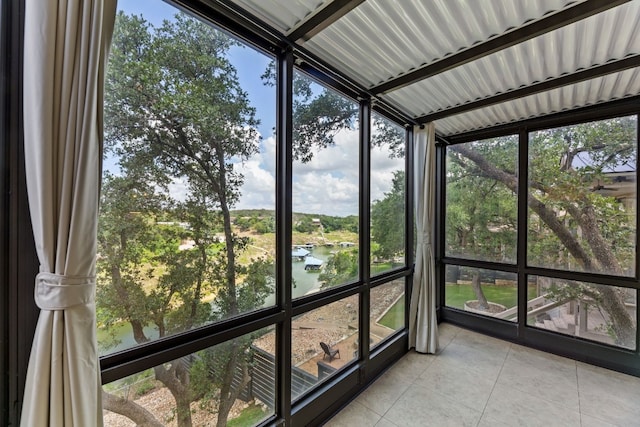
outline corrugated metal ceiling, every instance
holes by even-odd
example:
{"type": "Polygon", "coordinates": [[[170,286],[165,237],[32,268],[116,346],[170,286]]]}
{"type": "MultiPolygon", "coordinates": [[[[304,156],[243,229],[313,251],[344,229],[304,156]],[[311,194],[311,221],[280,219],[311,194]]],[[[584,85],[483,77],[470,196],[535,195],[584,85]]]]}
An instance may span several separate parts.
{"type": "Polygon", "coordinates": [[[407,71],[436,61],[451,54],[505,32],[544,15],[556,11],[572,1],[557,1],[490,1],[482,0],[473,2],[444,0],[420,1],[392,0],[368,0],[305,44],[307,49],[348,74],[367,87],[386,81],[407,71]],[[455,25],[460,17],[464,17],[464,25],[455,25]],[[478,13],[468,13],[471,9],[478,13]]]}
{"type": "Polygon", "coordinates": [[[406,115],[420,121],[436,118],[437,133],[446,136],[640,94],[640,80],[637,68],[640,64],[640,0],[625,1],[511,0],[429,0],[417,1],[395,0],[337,0],[333,2],[318,0],[233,0],[237,5],[286,35],[309,30],[308,36],[291,41],[348,77],[406,115]],[[541,82],[557,80],[562,86],[549,85],[547,90],[490,106],[494,96],[532,87],[541,82]],[[568,83],[565,78],[585,70],[593,70],[606,63],[607,76],[595,71],[590,79],[568,83]],[[316,32],[307,26],[312,17],[325,19],[316,32]],[[619,60],[625,59],[624,68],[616,69],[619,60]],[[422,79],[412,78],[415,73],[424,75],[422,79]],[[448,61],[449,66],[435,69],[448,61]],[[346,9],[340,14],[338,5],[346,9]],[[528,31],[535,36],[528,39],[528,31]]]}

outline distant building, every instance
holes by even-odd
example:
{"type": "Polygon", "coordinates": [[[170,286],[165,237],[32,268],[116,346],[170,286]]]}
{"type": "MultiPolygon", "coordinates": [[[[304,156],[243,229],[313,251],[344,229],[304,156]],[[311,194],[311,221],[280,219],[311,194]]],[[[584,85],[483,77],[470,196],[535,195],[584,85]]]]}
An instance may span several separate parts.
{"type": "Polygon", "coordinates": [[[292,258],[295,260],[301,261],[310,254],[310,251],[306,250],[305,248],[299,247],[298,248],[294,248],[292,251],[292,258]]]}
{"type": "Polygon", "coordinates": [[[305,270],[309,271],[312,270],[320,270],[324,262],[324,261],[317,258],[311,256],[307,256],[305,259],[305,270]]]}

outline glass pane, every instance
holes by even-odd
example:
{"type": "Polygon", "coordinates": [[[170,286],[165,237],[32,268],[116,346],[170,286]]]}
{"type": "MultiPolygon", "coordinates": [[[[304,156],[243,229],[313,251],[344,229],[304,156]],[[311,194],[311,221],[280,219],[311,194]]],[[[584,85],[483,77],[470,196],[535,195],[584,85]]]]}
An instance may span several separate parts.
{"type": "Polygon", "coordinates": [[[516,322],[518,313],[517,306],[517,275],[513,273],[453,265],[446,265],[445,305],[479,314],[516,322]]]}
{"type": "Polygon", "coordinates": [[[120,1],[105,87],[105,153],[99,229],[97,303],[100,348],[104,354],[274,304],[275,249],[274,216],[275,202],[275,142],[272,132],[275,122],[275,88],[264,84],[261,75],[273,59],[246,46],[222,32],[162,2],[120,1]]]}
{"type": "Polygon", "coordinates": [[[294,113],[293,215],[292,256],[293,294],[294,298],[316,291],[356,280],[359,275],[358,254],[359,240],[358,236],[359,222],[359,157],[358,104],[321,86],[302,73],[296,71],[294,77],[294,113]]]}
{"type": "Polygon", "coordinates": [[[475,142],[454,145],[447,147],[446,167],[446,179],[445,250],[447,256],[498,262],[515,263],[516,259],[517,233],[517,154],[518,136],[508,136],[475,142]]]}
{"type": "Polygon", "coordinates": [[[630,349],[636,349],[636,330],[637,290],[585,282],[536,276],[532,276],[528,278],[529,297],[527,311],[527,324],[535,327],[630,349]]]}
{"type": "Polygon", "coordinates": [[[529,204],[527,261],[530,265],[576,271],[586,271],[626,276],[635,276],[636,210],[637,117],[633,116],[540,131],[531,133],[529,144],[529,204]]]}
{"type": "Polygon", "coordinates": [[[371,254],[371,276],[382,273],[405,265],[405,157],[405,133],[403,128],[388,121],[379,116],[373,115],[373,122],[370,154],[371,158],[371,254]]]}
{"type": "Polygon", "coordinates": [[[370,344],[372,348],[383,342],[385,338],[397,331],[405,328],[405,279],[403,278],[373,288],[370,292],[370,344]]]}
{"type": "Polygon", "coordinates": [[[292,398],[294,399],[314,387],[320,382],[338,372],[358,355],[359,319],[359,296],[356,294],[306,313],[294,318],[292,322],[292,398]]]}
{"type": "Polygon", "coordinates": [[[110,383],[103,386],[103,417],[105,426],[163,425],[171,426],[195,425],[216,425],[219,416],[228,421],[235,420],[236,425],[253,426],[274,414],[275,378],[275,355],[253,346],[253,341],[259,333],[247,335],[110,383]],[[221,395],[220,390],[230,390],[221,395]]]}

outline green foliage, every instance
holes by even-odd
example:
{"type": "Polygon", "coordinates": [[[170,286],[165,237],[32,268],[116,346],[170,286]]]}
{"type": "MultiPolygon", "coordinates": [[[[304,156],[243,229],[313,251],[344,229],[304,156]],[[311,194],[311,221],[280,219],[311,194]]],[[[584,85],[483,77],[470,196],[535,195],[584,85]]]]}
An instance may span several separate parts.
{"type": "MultiPolygon", "coordinates": [[[[315,151],[334,144],[334,138],[339,131],[347,129],[353,129],[356,123],[359,109],[358,104],[337,93],[323,87],[314,82],[311,78],[300,72],[295,72],[293,78],[293,159],[306,163],[312,160],[315,151]]],[[[262,77],[265,84],[275,85],[276,79],[275,63],[272,62],[265,71],[262,77]]]]}
{"type": "MultiPolygon", "coordinates": [[[[515,262],[517,210],[516,194],[503,183],[488,177],[470,160],[454,151],[449,151],[447,158],[447,179],[445,233],[446,231],[447,254],[457,256],[494,261],[515,262]]],[[[490,164],[499,169],[514,173],[517,162],[517,137],[504,137],[468,144],[469,148],[480,155],[490,164]]]]}
{"type": "Polygon", "coordinates": [[[303,233],[310,234],[317,230],[318,228],[312,221],[311,217],[307,216],[304,216],[295,223],[294,230],[299,233],[303,233]]]}
{"type": "Polygon", "coordinates": [[[274,233],[275,231],[275,217],[273,211],[265,211],[260,213],[252,212],[235,212],[237,216],[235,218],[234,223],[240,230],[245,232],[251,230],[252,230],[259,234],[274,233]]]}
{"type": "Polygon", "coordinates": [[[405,154],[406,142],[405,132],[404,129],[376,114],[372,114],[372,119],[371,146],[387,147],[389,151],[389,158],[404,158],[405,154]]]}
{"type": "Polygon", "coordinates": [[[391,259],[396,255],[404,252],[405,241],[404,237],[405,227],[405,176],[404,171],[395,171],[394,174],[391,192],[385,193],[385,197],[381,200],[374,201],[371,208],[371,237],[376,244],[375,251],[372,244],[372,254],[383,259],[391,259]]]}
{"type": "Polygon", "coordinates": [[[349,250],[341,250],[333,254],[326,263],[321,274],[319,275],[318,280],[323,283],[322,287],[325,288],[341,285],[358,278],[358,249],[351,249],[349,250]]]}
{"type": "Polygon", "coordinates": [[[531,192],[548,208],[560,213],[562,222],[575,235],[584,255],[577,255],[571,246],[560,240],[549,242],[552,231],[547,224],[538,220],[529,230],[529,250],[534,263],[572,269],[618,274],[633,268],[634,264],[635,230],[634,220],[616,195],[615,191],[610,192],[611,196],[600,192],[613,184],[610,172],[634,170],[636,160],[636,132],[637,125],[635,117],[619,118],[536,132],[532,134],[530,145],[530,163],[529,178],[532,184],[531,192]],[[592,236],[606,243],[605,250],[611,256],[598,255],[595,240],[590,244],[587,238],[592,236]],[[586,231],[589,226],[586,221],[598,221],[592,229],[598,232],[590,236],[579,237],[578,230],[586,231]]]}
{"type": "Polygon", "coordinates": [[[136,391],[136,396],[142,396],[154,390],[155,388],[155,380],[151,379],[148,379],[140,384],[137,388],[136,391]]]}

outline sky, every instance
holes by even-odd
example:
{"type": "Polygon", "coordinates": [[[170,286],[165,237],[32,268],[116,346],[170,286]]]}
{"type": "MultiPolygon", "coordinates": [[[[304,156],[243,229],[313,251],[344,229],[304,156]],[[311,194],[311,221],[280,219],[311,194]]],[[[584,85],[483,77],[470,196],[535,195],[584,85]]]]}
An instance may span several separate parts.
{"type": "MultiPolygon", "coordinates": [[[[358,164],[358,129],[339,131],[335,136],[335,145],[316,151],[312,161],[307,163],[293,162],[293,211],[341,216],[358,214],[359,169],[358,164]]],[[[261,121],[258,130],[261,136],[260,153],[235,165],[244,174],[244,183],[240,191],[242,195],[235,209],[275,209],[275,173],[276,143],[273,131],[275,126],[276,94],[274,87],[266,86],[260,77],[271,62],[271,58],[249,47],[233,47],[229,53],[231,63],[235,66],[240,83],[248,94],[251,105],[256,108],[256,117],[261,121]]],[[[371,196],[372,200],[382,199],[390,189],[394,171],[403,168],[404,160],[390,159],[384,147],[372,150],[371,196]]],[[[130,14],[141,15],[154,26],[160,25],[164,19],[171,20],[178,9],[158,0],[119,0],[118,9],[130,14]]],[[[170,188],[172,195],[178,199],[184,199],[185,185],[178,178],[170,188]]],[[[115,170],[114,161],[106,159],[105,168],[115,170]]],[[[321,90],[318,85],[313,92],[318,94],[321,90]]]]}

